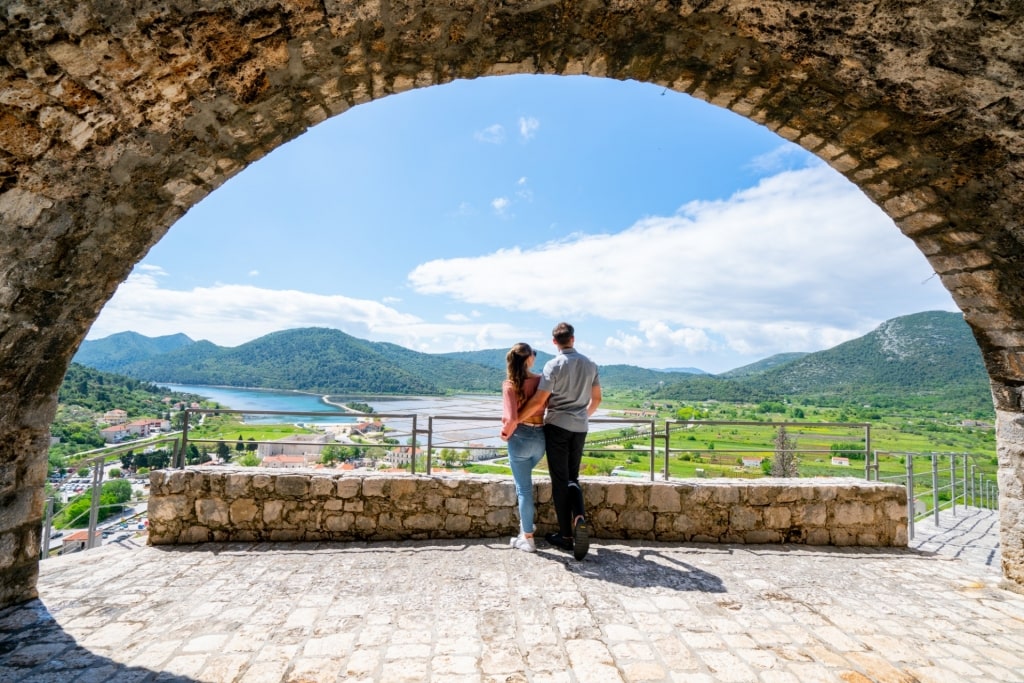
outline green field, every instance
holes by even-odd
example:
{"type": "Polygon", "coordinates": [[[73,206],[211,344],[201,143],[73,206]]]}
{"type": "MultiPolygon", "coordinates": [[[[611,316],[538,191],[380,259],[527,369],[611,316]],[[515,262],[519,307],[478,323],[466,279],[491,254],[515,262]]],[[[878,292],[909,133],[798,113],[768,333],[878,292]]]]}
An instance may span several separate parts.
{"type": "MultiPolygon", "coordinates": [[[[880,479],[902,483],[906,481],[906,456],[914,453],[915,491],[924,502],[931,502],[931,453],[939,453],[939,489],[949,484],[949,453],[957,453],[957,481],[962,479],[963,454],[969,454],[975,473],[993,480],[996,469],[994,428],[989,424],[978,424],[956,415],[923,410],[896,415],[869,408],[834,408],[780,403],[732,404],[714,402],[643,404],[627,394],[609,396],[602,406],[614,417],[624,416],[626,410],[644,409],[655,413],[654,471],[660,474],[665,470],[665,428],[669,425],[670,449],[668,464],[669,478],[763,478],[774,454],[778,423],[783,423],[793,443],[800,477],[865,477],[865,450],[877,466],[880,479]],[[849,466],[832,464],[833,455],[849,457],[849,466]],[[743,458],[760,458],[764,465],[744,464],[743,458]],[[842,423],[837,426],[821,426],[813,423],[842,423]],[[714,422],[744,422],[753,424],[718,424],[714,422]],[[701,421],[685,425],[683,418],[701,421]]],[[[585,475],[609,475],[614,471],[623,476],[649,478],[652,469],[650,437],[635,430],[650,425],[650,418],[623,424],[594,423],[580,471],[585,475]]],[[[271,441],[314,430],[289,424],[267,425],[242,424],[236,415],[208,415],[201,426],[190,427],[189,440],[224,441],[233,447],[238,441],[271,441]]],[[[509,474],[502,462],[493,465],[467,464],[470,472],[509,474]]],[[[419,462],[416,469],[423,472],[426,462],[419,462]]],[[[435,452],[433,462],[436,467],[441,461],[435,452]]]]}

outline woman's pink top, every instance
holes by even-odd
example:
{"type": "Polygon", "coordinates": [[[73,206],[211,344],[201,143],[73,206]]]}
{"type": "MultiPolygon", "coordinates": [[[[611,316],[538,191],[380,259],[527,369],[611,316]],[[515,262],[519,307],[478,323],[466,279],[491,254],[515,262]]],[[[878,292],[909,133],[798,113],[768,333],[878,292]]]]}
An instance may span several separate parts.
{"type": "MultiPolygon", "coordinates": [[[[515,430],[519,422],[519,408],[537,391],[541,375],[531,375],[524,380],[523,385],[524,402],[520,403],[519,399],[511,382],[507,380],[503,384],[503,409],[501,437],[507,440],[515,430]]],[[[540,416],[534,416],[531,421],[536,420],[537,425],[542,422],[540,416]]]]}

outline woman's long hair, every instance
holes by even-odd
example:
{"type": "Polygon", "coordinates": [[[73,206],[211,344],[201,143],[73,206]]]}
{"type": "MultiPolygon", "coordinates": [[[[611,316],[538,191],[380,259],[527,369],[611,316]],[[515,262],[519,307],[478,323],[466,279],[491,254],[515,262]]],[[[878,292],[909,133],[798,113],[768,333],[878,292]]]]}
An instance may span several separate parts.
{"type": "Polygon", "coordinates": [[[507,372],[507,379],[512,385],[515,391],[520,407],[525,401],[525,397],[523,389],[523,385],[528,375],[526,364],[530,357],[534,355],[532,348],[527,343],[516,343],[508,352],[506,356],[507,372]]]}

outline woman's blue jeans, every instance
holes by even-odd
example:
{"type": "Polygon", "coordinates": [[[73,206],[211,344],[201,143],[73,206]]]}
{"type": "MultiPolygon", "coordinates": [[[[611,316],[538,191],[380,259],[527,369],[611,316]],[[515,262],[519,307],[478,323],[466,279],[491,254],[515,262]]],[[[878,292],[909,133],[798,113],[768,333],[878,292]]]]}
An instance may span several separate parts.
{"type": "Polygon", "coordinates": [[[508,440],[508,454],[517,493],[522,533],[533,534],[535,510],[532,477],[532,471],[544,454],[545,446],[544,429],[540,426],[536,427],[520,424],[508,440]]]}

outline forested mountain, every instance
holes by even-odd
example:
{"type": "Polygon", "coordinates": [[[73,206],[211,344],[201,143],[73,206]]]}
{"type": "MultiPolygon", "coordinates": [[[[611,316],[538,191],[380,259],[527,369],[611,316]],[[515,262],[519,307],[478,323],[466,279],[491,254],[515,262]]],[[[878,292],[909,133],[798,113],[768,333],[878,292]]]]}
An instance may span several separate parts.
{"type": "Polygon", "coordinates": [[[194,344],[195,342],[184,334],[178,334],[152,338],[130,331],[115,334],[99,340],[88,340],[83,342],[73,358],[73,362],[108,372],[120,372],[126,366],[194,344]]]}
{"type": "Polygon", "coordinates": [[[105,372],[73,362],[68,368],[59,392],[58,400],[61,405],[77,406],[99,413],[118,408],[126,411],[130,417],[146,416],[151,417],[161,416],[169,411],[170,407],[161,400],[169,395],[181,400],[191,400],[197,397],[172,394],[165,389],[151,383],[117,374],[105,372]]]}
{"type": "MultiPolygon", "coordinates": [[[[509,349],[488,349],[484,350],[455,352],[437,354],[441,357],[455,359],[473,363],[500,370],[504,374],[506,370],[506,355],[509,349]]],[[[534,367],[535,371],[539,371],[545,363],[553,358],[552,354],[540,350],[534,349],[536,356],[534,367]]]]}
{"type": "MultiPolygon", "coordinates": [[[[975,340],[960,313],[928,312],[892,319],[867,335],[822,352],[780,354],[717,376],[664,372],[623,365],[601,366],[602,385],[609,390],[625,388],[651,392],[655,398],[685,400],[757,401],[802,398],[820,403],[885,406],[918,405],[961,410],[992,411],[988,380],[975,340]]],[[[392,344],[365,341],[332,329],[310,328],[278,332],[229,349],[202,340],[123,365],[122,374],[154,382],[290,389],[328,393],[435,394],[450,392],[498,391],[504,376],[506,349],[427,355],[392,344]]],[[[539,351],[535,370],[553,356],[539,351]]]]}
{"type": "Polygon", "coordinates": [[[724,378],[733,378],[744,377],[759,374],[776,367],[784,365],[808,355],[808,352],[792,352],[777,354],[763,359],[754,363],[739,367],[717,375],[717,377],[724,378]]]}
{"type": "Polygon", "coordinates": [[[170,403],[198,401],[201,397],[170,392],[153,384],[116,374],[105,372],[73,362],[68,368],[58,395],[58,409],[50,428],[50,434],[59,441],[50,447],[51,463],[54,467],[63,467],[61,456],[100,447],[105,443],[96,420],[104,413],[115,408],[127,411],[129,419],[141,417],[166,417],[171,408],[170,403]]]}
{"type": "MultiPolygon", "coordinates": [[[[689,377],[691,373],[647,369],[628,365],[605,365],[599,367],[601,385],[606,389],[643,389],[652,390],[664,384],[674,382],[689,377]]],[[[440,354],[441,357],[458,359],[497,369],[504,375],[506,368],[506,356],[508,349],[491,349],[467,352],[456,352],[440,354]]],[[[538,350],[533,370],[539,373],[546,362],[552,359],[554,355],[538,350]]]]}
{"type": "Polygon", "coordinates": [[[658,395],[663,398],[737,400],[737,395],[755,401],[799,396],[818,404],[849,404],[888,407],[916,405],[944,409],[991,411],[992,404],[987,375],[975,339],[960,313],[926,312],[897,318],[884,323],[871,333],[824,351],[808,354],[760,373],[733,378],[717,377],[708,382],[690,380],[665,387],[658,395]]]}
{"type": "Polygon", "coordinates": [[[127,375],[156,382],[290,389],[328,393],[435,394],[447,391],[496,391],[501,381],[501,373],[478,365],[416,352],[391,344],[370,342],[353,337],[338,330],[322,328],[304,328],[273,333],[236,347],[226,348],[204,341],[144,360],[125,365],[122,370],[127,375]]]}

